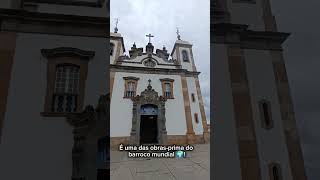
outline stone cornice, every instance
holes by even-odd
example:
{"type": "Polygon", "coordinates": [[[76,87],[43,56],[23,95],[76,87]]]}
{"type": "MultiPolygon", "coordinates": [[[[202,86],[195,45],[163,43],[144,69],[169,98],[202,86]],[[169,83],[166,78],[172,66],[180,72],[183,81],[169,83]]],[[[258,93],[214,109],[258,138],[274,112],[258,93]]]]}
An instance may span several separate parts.
{"type": "MultiPolygon", "coordinates": [[[[145,58],[140,61],[141,62],[129,61],[122,60],[116,61],[121,64],[123,63],[136,64],[143,64],[143,61],[148,60],[148,58],[145,58]]],[[[170,66],[174,67],[181,68],[181,65],[171,64],[169,64],[159,63],[156,59],[152,58],[152,60],[156,61],[157,65],[162,66],[170,66]]]]}
{"type": "Polygon", "coordinates": [[[18,32],[28,33],[47,34],[53,34],[71,36],[101,37],[108,38],[109,34],[107,30],[109,26],[109,18],[105,17],[95,17],[81,16],[71,15],[57,14],[34,12],[30,12],[23,10],[4,9],[0,9],[0,13],[1,31],[18,32]]]}
{"type": "Polygon", "coordinates": [[[95,52],[93,51],[87,51],[75,48],[65,47],[58,47],[60,48],[48,49],[41,49],[41,52],[44,57],[48,58],[61,57],[61,56],[68,57],[72,57],[76,56],[81,58],[84,59],[88,59],[88,60],[94,57],[95,56],[95,52]]]}
{"type": "Polygon", "coordinates": [[[227,10],[225,6],[226,6],[226,2],[222,2],[218,0],[214,0],[211,4],[210,2],[210,14],[212,18],[211,19],[211,24],[220,23],[225,22],[223,23],[230,22],[230,14],[227,10]]]}
{"type": "MultiPolygon", "coordinates": [[[[126,55],[119,56],[118,61],[120,62],[124,61],[129,62],[125,60],[132,60],[136,58],[137,57],[143,56],[145,55],[149,55],[145,58],[143,59],[145,59],[150,57],[154,59],[156,59],[152,57],[154,56],[161,59],[166,62],[169,63],[175,64],[173,63],[175,63],[175,59],[170,59],[161,57],[159,54],[152,53],[152,54],[145,53],[141,53],[133,56],[130,56],[130,57],[126,55]]],[[[110,37],[111,39],[113,38],[111,37],[110,37]]],[[[159,50],[158,48],[157,50],[159,50]]]]}
{"type": "Polygon", "coordinates": [[[160,81],[174,82],[174,79],[167,78],[164,78],[160,79],[160,81]]]}
{"type": "Polygon", "coordinates": [[[140,78],[135,77],[131,76],[127,76],[129,77],[123,77],[124,80],[133,80],[138,81],[140,78]]]}
{"type": "Polygon", "coordinates": [[[136,73],[153,74],[157,74],[176,75],[184,75],[190,77],[197,77],[200,73],[201,72],[196,72],[188,71],[185,69],[172,69],[156,68],[138,67],[127,66],[110,64],[110,72],[125,72],[136,73]]]}
{"type": "Polygon", "coordinates": [[[255,31],[249,30],[247,25],[232,24],[226,23],[221,23],[219,24],[214,24],[211,30],[211,36],[213,34],[212,43],[221,44],[230,44],[238,46],[245,49],[249,49],[270,50],[268,49],[277,50],[282,50],[281,44],[289,37],[289,33],[276,32],[266,31],[255,31]]]}

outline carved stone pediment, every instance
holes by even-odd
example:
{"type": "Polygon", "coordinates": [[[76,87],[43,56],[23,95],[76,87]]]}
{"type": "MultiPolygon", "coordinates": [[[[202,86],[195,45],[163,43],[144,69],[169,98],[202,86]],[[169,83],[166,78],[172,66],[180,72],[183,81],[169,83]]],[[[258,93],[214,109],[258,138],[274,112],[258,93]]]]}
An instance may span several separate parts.
{"type": "Polygon", "coordinates": [[[155,91],[150,84],[149,84],[147,88],[143,92],[142,91],[140,96],[138,95],[132,98],[132,101],[138,103],[136,102],[140,102],[140,104],[158,104],[160,100],[160,102],[164,102],[167,100],[161,96],[158,95],[158,92],[155,91]]]}
{"type": "MultiPolygon", "coordinates": [[[[70,114],[66,119],[69,124],[73,127],[74,143],[72,151],[72,158],[73,166],[72,179],[78,179],[76,178],[87,179],[94,179],[96,176],[96,169],[92,169],[88,170],[87,164],[95,164],[98,156],[89,159],[84,157],[91,156],[97,152],[97,142],[102,139],[105,138],[109,139],[109,128],[108,124],[109,118],[109,110],[110,98],[109,94],[105,95],[101,95],[97,106],[88,105],[83,112],[76,114],[70,114]]],[[[100,169],[107,169],[107,162],[104,166],[104,164],[99,166],[100,169]]]]}
{"type": "Polygon", "coordinates": [[[91,122],[93,120],[93,116],[94,112],[95,111],[93,106],[90,105],[86,106],[86,107],[84,111],[78,114],[71,114],[67,116],[67,122],[75,128],[75,132],[77,128],[80,127],[80,128],[87,127],[90,121],[91,122]]]}

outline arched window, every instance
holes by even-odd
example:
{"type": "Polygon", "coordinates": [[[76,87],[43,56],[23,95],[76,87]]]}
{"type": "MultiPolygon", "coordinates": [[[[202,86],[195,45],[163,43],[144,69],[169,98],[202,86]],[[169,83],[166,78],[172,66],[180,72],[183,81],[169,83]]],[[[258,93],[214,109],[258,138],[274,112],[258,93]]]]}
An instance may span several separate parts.
{"type": "Polygon", "coordinates": [[[270,102],[266,100],[262,100],[259,102],[260,116],[262,120],[262,127],[266,129],[270,129],[273,128],[273,124],[271,108],[270,102]]]}
{"type": "Polygon", "coordinates": [[[80,69],[78,66],[65,64],[67,65],[58,65],[56,69],[56,73],[55,88],[53,99],[53,112],[75,112],[77,107],[76,106],[76,101],[79,90],[80,69]]]}
{"type": "Polygon", "coordinates": [[[182,58],[184,62],[189,62],[189,58],[188,53],[186,50],[183,50],[182,53],[182,58]]]}
{"type": "Polygon", "coordinates": [[[282,180],[282,178],[280,164],[276,163],[273,163],[269,165],[269,169],[270,177],[271,180],[282,180]]]}
{"type": "Polygon", "coordinates": [[[199,123],[198,114],[199,113],[194,113],[194,119],[197,124],[199,123]]]}
{"type": "Polygon", "coordinates": [[[156,65],[156,63],[154,61],[150,60],[146,60],[145,62],[144,60],[144,65],[148,67],[155,67],[156,65]]]}
{"type": "Polygon", "coordinates": [[[95,55],[95,51],[87,51],[76,48],[70,47],[57,47],[59,48],[47,49],[41,49],[41,53],[47,60],[47,83],[46,94],[44,104],[44,110],[40,115],[49,117],[56,116],[63,117],[67,115],[68,113],[81,112],[83,111],[84,100],[85,94],[86,80],[88,72],[88,63],[95,55]]]}
{"type": "Polygon", "coordinates": [[[191,94],[192,102],[195,102],[195,94],[193,93],[191,94]]]}
{"type": "Polygon", "coordinates": [[[114,43],[110,43],[110,56],[113,56],[114,48],[114,43]]]}

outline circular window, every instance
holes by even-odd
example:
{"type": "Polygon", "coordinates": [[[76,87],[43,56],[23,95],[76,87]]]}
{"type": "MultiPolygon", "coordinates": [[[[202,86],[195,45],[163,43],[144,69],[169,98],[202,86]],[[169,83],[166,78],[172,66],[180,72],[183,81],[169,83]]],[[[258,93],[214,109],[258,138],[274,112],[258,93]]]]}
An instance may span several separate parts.
{"type": "Polygon", "coordinates": [[[144,61],[144,65],[148,67],[155,67],[156,65],[157,64],[153,61],[149,59],[149,60],[144,61]]]}

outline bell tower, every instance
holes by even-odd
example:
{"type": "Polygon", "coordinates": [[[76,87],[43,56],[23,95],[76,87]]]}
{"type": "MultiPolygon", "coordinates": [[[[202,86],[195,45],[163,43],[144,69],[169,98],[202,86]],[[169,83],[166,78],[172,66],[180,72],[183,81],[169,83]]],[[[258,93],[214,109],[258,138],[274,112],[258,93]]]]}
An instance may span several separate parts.
{"type": "Polygon", "coordinates": [[[119,58],[125,52],[124,41],[123,43],[123,38],[120,33],[110,33],[110,64],[115,64],[119,58]]]}
{"type": "Polygon", "coordinates": [[[196,68],[194,60],[192,48],[192,44],[187,41],[181,40],[181,38],[179,30],[177,28],[177,39],[174,45],[171,55],[177,62],[180,66],[181,64],[181,68],[186,69],[186,70],[195,72],[197,71],[196,68]]]}
{"type": "Polygon", "coordinates": [[[284,59],[282,53],[282,45],[291,34],[277,31],[276,22],[272,12],[269,0],[216,0],[212,5],[214,18],[211,24],[211,39],[213,72],[213,104],[214,110],[213,114],[214,124],[213,146],[214,152],[213,157],[214,179],[237,179],[248,180],[267,179],[306,180],[306,176],[298,131],[296,124],[284,59]],[[224,166],[223,161],[230,162],[224,166]]]}
{"type": "Polygon", "coordinates": [[[125,51],[125,48],[123,38],[121,34],[117,32],[119,31],[118,26],[119,19],[117,17],[116,22],[116,26],[115,24],[114,33],[110,32],[110,43],[109,47],[110,53],[110,64],[116,64],[119,59],[120,55],[121,57],[125,51]]]}

